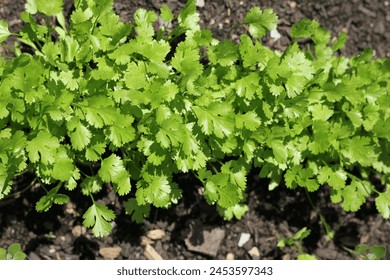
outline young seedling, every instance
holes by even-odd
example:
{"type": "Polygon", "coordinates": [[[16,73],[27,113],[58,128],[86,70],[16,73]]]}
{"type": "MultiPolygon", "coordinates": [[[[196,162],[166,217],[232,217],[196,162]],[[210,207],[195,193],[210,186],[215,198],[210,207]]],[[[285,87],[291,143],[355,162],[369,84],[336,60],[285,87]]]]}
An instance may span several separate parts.
{"type": "Polygon", "coordinates": [[[308,227],[304,227],[297,232],[291,237],[284,238],[279,240],[276,246],[280,248],[289,247],[291,248],[298,253],[298,255],[297,259],[300,260],[316,260],[317,258],[313,255],[308,254],[303,252],[302,242],[305,238],[309,236],[311,232],[312,231],[306,228],[308,227]]]}
{"type": "Polygon", "coordinates": [[[374,245],[370,246],[365,244],[360,244],[356,246],[354,250],[353,250],[346,248],[346,250],[359,259],[364,260],[383,260],[386,254],[386,247],[381,245],[374,245]]]}
{"type": "Polygon", "coordinates": [[[3,248],[0,248],[0,260],[22,260],[26,259],[26,254],[23,252],[19,243],[15,243],[11,245],[10,245],[7,250],[3,248]]]}

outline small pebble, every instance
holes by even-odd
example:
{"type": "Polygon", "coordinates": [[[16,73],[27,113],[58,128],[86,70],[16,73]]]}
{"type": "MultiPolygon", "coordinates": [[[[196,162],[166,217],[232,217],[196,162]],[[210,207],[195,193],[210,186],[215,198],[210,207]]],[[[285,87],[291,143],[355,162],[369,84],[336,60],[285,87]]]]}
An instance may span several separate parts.
{"type": "Polygon", "coordinates": [[[151,230],[146,233],[146,235],[149,239],[153,240],[157,240],[161,239],[165,236],[165,232],[163,230],[159,229],[154,229],[156,230],[151,230]]]}
{"type": "Polygon", "coordinates": [[[74,237],[79,237],[84,234],[86,233],[86,228],[82,226],[78,225],[74,227],[73,226],[72,233],[74,237]]]}
{"type": "Polygon", "coordinates": [[[154,243],[154,241],[145,236],[143,236],[142,235],[141,240],[140,242],[142,246],[144,246],[149,245],[154,243]]]}
{"type": "Polygon", "coordinates": [[[108,247],[102,248],[99,250],[99,254],[103,256],[104,259],[109,260],[113,260],[117,258],[121,252],[121,248],[117,246],[115,247],[108,247]]]}
{"type": "Polygon", "coordinates": [[[144,256],[149,260],[163,260],[163,259],[159,253],[151,246],[150,245],[146,245],[144,253],[144,256]]]}
{"type": "Polygon", "coordinates": [[[258,248],[257,247],[253,247],[252,249],[248,251],[248,253],[252,258],[254,260],[259,260],[260,258],[260,252],[258,248]]]}
{"type": "Polygon", "coordinates": [[[65,212],[70,215],[73,215],[75,212],[75,204],[71,202],[68,202],[66,205],[66,207],[65,212]]]}
{"type": "Polygon", "coordinates": [[[226,260],[234,260],[235,259],[235,255],[232,253],[228,253],[226,257],[226,260]]]}
{"type": "Polygon", "coordinates": [[[196,6],[200,8],[203,8],[205,5],[205,1],[203,0],[197,0],[196,2],[196,6]]]}
{"type": "Polygon", "coordinates": [[[240,238],[238,244],[239,247],[242,247],[245,243],[249,241],[250,237],[250,234],[248,233],[241,233],[240,238]]]}
{"type": "Polygon", "coordinates": [[[281,34],[279,33],[277,29],[273,29],[275,30],[271,30],[270,33],[270,37],[274,39],[276,41],[281,38],[281,34]]]}
{"type": "Polygon", "coordinates": [[[293,1],[289,2],[289,4],[291,9],[295,9],[297,5],[298,4],[294,1],[293,1]]]}

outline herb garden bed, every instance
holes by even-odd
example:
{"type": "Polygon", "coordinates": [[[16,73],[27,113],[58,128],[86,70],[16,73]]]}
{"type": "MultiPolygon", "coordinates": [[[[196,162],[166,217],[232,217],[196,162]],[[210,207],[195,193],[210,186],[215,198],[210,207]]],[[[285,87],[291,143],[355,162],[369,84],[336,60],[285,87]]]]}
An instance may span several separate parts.
{"type": "MultiPolygon", "coordinates": [[[[295,259],[299,252],[291,247],[277,248],[278,240],[292,236],[299,230],[305,227],[311,230],[310,235],[303,240],[302,250],[321,259],[344,259],[357,258],[347,250],[353,250],[357,244],[382,245],[390,249],[390,222],[381,217],[371,197],[356,213],[346,213],[340,206],[330,203],[327,191],[307,193],[302,189],[290,190],[283,186],[273,191],[268,191],[268,180],[257,178],[261,170],[254,169],[248,175],[248,202],[249,210],[241,220],[225,221],[221,218],[214,207],[208,205],[203,196],[204,189],[195,177],[185,174],[175,175],[173,179],[183,189],[183,197],[178,204],[168,209],[152,209],[150,216],[141,224],[134,223],[125,213],[124,202],[110,189],[100,193],[95,199],[105,205],[112,206],[117,216],[113,226],[112,234],[103,238],[95,238],[90,231],[81,226],[83,222],[82,216],[90,205],[81,194],[68,193],[72,202],[63,206],[55,205],[46,213],[36,213],[35,204],[44,194],[42,188],[33,186],[19,197],[0,201],[0,248],[18,241],[30,259],[100,259],[104,258],[127,259],[146,259],[145,252],[150,239],[145,238],[151,230],[159,229],[165,233],[150,244],[164,259],[225,259],[230,253],[237,259],[295,259]],[[213,252],[201,248],[211,240],[220,245],[213,252]],[[331,240],[321,220],[322,214],[334,235],[331,240]],[[240,238],[245,233],[251,234],[249,240],[242,246],[238,246],[240,238]]],[[[336,37],[341,31],[347,31],[348,39],[343,54],[347,56],[355,55],[366,47],[372,46],[376,57],[390,57],[390,24],[389,12],[390,4],[386,1],[344,1],[324,0],[319,4],[314,1],[206,1],[197,8],[202,20],[201,25],[211,30],[217,39],[238,40],[240,34],[246,31],[242,28],[232,28],[238,23],[243,22],[244,16],[253,6],[272,7],[279,17],[278,30],[281,36],[278,40],[278,33],[265,40],[271,48],[284,50],[291,39],[287,35],[292,24],[304,17],[317,20],[336,37]]],[[[166,3],[176,12],[180,11],[186,1],[155,1],[115,1],[116,11],[125,22],[131,20],[135,9],[141,7],[158,10],[162,3],[166,3]]],[[[18,13],[24,9],[22,1],[0,0],[1,18],[10,24],[10,31],[17,31],[21,26],[18,13]]],[[[14,181],[19,191],[29,185],[34,178],[28,174],[14,181]]],[[[373,184],[378,183],[378,178],[370,178],[373,184]]],[[[67,10],[71,9],[71,5],[66,5],[67,10]]],[[[384,258],[390,259],[389,252],[384,258]]],[[[9,53],[4,48],[1,53],[9,53]]]]}

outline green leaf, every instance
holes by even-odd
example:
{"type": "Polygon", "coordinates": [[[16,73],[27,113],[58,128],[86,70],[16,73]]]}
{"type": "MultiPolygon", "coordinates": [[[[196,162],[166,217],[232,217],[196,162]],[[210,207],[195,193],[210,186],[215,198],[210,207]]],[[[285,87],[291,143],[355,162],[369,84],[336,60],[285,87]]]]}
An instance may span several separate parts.
{"type": "MultiPolygon", "coordinates": [[[[70,62],[74,62],[74,60],[80,48],[79,42],[78,42],[76,38],[70,36],[66,36],[61,42],[60,47],[60,54],[61,60],[70,63],[70,62]]],[[[68,73],[66,76],[63,74],[64,79],[66,78],[70,79],[69,75],[71,75],[68,73]]],[[[65,80],[65,84],[67,84],[66,80],[65,80]]],[[[67,73],[68,71],[65,70],[67,73]]],[[[73,71],[69,71],[70,72],[72,72],[73,71]]]]}
{"type": "Polygon", "coordinates": [[[55,158],[55,162],[53,166],[52,177],[57,180],[65,182],[71,179],[72,178],[76,167],[75,166],[72,159],[68,156],[66,149],[64,147],[60,147],[57,153],[55,158]]]}
{"type": "Polygon", "coordinates": [[[114,187],[117,193],[122,196],[127,194],[130,192],[131,188],[130,177],[127,171],[122,171],[114,183],[114,187]]]}
{"type": "Polygon", "coordinates": [[[338,189],[340,190],[344,188],[346,184],[347,176],[346,172],[342,169],[340,168],[336,170],[328,166],[325,166],[319,170],[319,173],[317,178],[320,184],[324,184],[327,183],[333,188],[338,189]]]}
{"type": "Polygon", "coordinates": [[[44,131],[40,131],[36,137],[31,140],[27,142],[26,149],[28,153],[30,161],[34,163],[40,161],[44,164],[53,163],[55,160],[57,149],[60,145],[60,144],[57,138],[53,136],[48,132],[44,131]]]}
{"type": "Polygon", "coordinates": [[[250,10],[246,15],[244,19],[244,23],[249,24],[249,32],[253,37],[258,38],[263,37],[266,33],[268,31],[276,29],[278,17],[277,16],[272,9],[265,9],[263,12],[259,7],[255,7],[250,9],[250,10]]]}
{"type": "Polygon", "coordinates": [[[377,157],[377,153],[376,155],[373,144],[371,142],[370,138],[357,136],[350,139],[346,139],[341,141],[342,151],[341,149],[341,154],[348,159],[353,163],[357,162],[363,166],[370,166],[377,157]]]}
{"type": "Polygon", "coordinates": [[[100,179],[96,176],[92,176],[94,177],[87,177],[82,181],[81,186],[82,193],[87,196],[98,192],[102,189],[102,183],[100,179]]]}
{"type": "Polygon", "coordinates": [[[13,257],[13,260],[25,260],[27,256],[25,253],[21,252],[16,252],[13,257]]]}
{"type": "Polygon", "coordinates": [[[0,248],[0,260],[24,260],[26,257],[26,253],[25,255],[22,251],[21,245],[18,243],[14,243],[10,245],[7,250],[0,248]]]}
{"type": "Polygon", "coordinates": [[[302,19],[293,25],[291,29],[291,36],[294,38],[307,38],[311,37],[314,32],[319,28],[319,24],[317,21],[308,19],[302,19]]]}
{"type": "Polygon", "coordinates": [[[74,117],[68,122],[67,127],[69,135],[73,148],[79,151],[83,150],[90,142],[92,135],[89,129],[83,124],[81,122],[77,117],[74,117]]]}
{"type": "MultiPolygon", "coordinates": [[[[295,42],[287,49],[283,59],[279,63],[279,58],[275,58],[270,61],[267,66],[266,70],[269,75],[272,79],[278,81],[280,76],[286,87],[288,96],[292,98],[301,93],[304,89],[309,80],[313,78],[314,68],[311,61],[306,58],[304,53],[300,51],[298,46],[295,42]]],[[[276,86],[275,91],[278,93],[274,95],[280,95],[279,91],[276,86]]],[[[275,85],[272,86],[275,88],[275,85]]]]}
{"type": "Polygon", "coordinates": [[[33,2],[35,2],[38,11],[45,14],[46,15],[50,16],[55,15],[61,12],[62,12],[62,8],[63,2],[62,0],[49,0],[51,1],[45,0],[35,0],[30,4],[29,8],[33,10],[33,6],[34,6],[33,2]]]}
{"type": "Polygon", "coordinates": [[[360,110],[354,109],[350,111],[345,112],[351,121],[354,127],[358,128],[359,127],[363,124],[363,116],[360,110]]]}
{"type": "Polygon", "coordinates": [[[314,171],[310,168],[303,168],[299,165],[295,165],[286,172],[284,178],[285,178],[286,186],[292,189],[294,189],[297,185],[301,187],[307,188],[307,190],[311,192],[316,191],[319,187],[318,183],[317,182],[314,178],[314,171]]]}
{"type": "Polygon", "coordinates": [[[293,237],[294,240],[302,240],[309,236],[311,232],[312,231],[306,228],[308,227],[303,227],[303,228],[296,232],[293,237]]]}
{"type": "Polygon", "coordinates": [[[87,147],[86,149],[85,156],[87,160],[92,161],[98,161],[106,150],[106,144],[101,142],[96,142],[87,147]]]}
{"type": "Polygon", "coordinates": [[[112,13],[113,9],[113,0],[99,0],[91,1],[93,0],[88,0],[88,7],[92,9],[95,16],[101,18],[99,17],[103,18],[108,14],[114,14],[112,13]]]}
{"type": "Polygon", "coordinates": [[[245,97],[248,100],[252,100],[257,96],[255,95],[260,95],[261,87],[259,87],[259,76],[255,73],[250,73],[250,74],[243,77],[238,80],[237,81],[235,87],[237,95],[241,97],[245,97]]]}
{"type": "Polygon", "coordinates": [[[150,206],[149,204],[141,205],[138,204],[136,199],[134,198],[130,198],[125,204],[125,206],[126,214],[131,215],[131,219],[136,222],[139,223],[143,222],[149,215],[150,213],[150,206]]]}
{"type": "Polygon", "coordinates": [[[152,107],[154,108],[158,108],[160,107],[162,103],[166,103],[172,101],[175,97],[179,91],[178,86],[169,80],[164,83],[161,82],[163,81],[155,80],[150,86],[150,90],[152,95],[151,102],[152,107]]]}
{"type": "Polygon", "coordinates": [[[352,211],[354,212],[360,209],[361,205],[366,201],[366,199],[370,194],[370,188],[365,182],[354,179],[352,182],[341,191],[343,199],[342,208],[346,211],[352,211]]]}
{"type": "Polygon", "coordinates": [[[199,30],[198,21],[199,23],[200,18],[197,12],[196,11],[196,0],[188,0],[178,16],[179,27],[184,29],[188,31],[189,30],[193,32],[199,30]]]}
{"type": "MultiPolygon", "coordinates": [[[[167,207],[171,201],[171,197],[172,189],[167,177],[165,176],[149,176],[145,179],[148,185],[145,189],[144,187],[143,191],[144,199],[149,203],[153,204],[157,207],[167,207]]],[[[141,189],[137,190],[140,191],[141,189]]]]}
{"type": "Polygon", "coordinates": [[[225,103],[218,103],[217,102],[210,104],[207,108],[203,109],[202,107],[196,106],[192,108],[196,115],[198,119],[198,123],[206,135],[214,134],[217,138],[223,138],[232,134],[234,130],[234,122],[231,116],[231,108],[225,103]]]}
{"type": "Polygon", "coordinates": [[[52,189],[36,203],[36,207],[35,207],[38,212],[47,211],[50,209],[53,204],[57,204],[61,205],[65,204],[69,201],[69,197],[66,195],[62,194],[58,194],[59,188],[60,190],[61,185],[56,186],[52,189]]]}
{"type": "Polygon", "coordinates": [[[313,255],[307,254],[299,254],[297,260],[317,260],[317,257],[313,255]]]}
{"type": "Polygon", "coordinates": [[[302,19],[293,25],[291,29],[291,34],[293,38],[309,38],[313,39],[314,43],[318,45],[325,45],[329,42],[330,38],[331,37],[329,32],[324,29],[320,27],[319,23],[315,20],[306,19],[302,19]]]}
{"type": "Polygon", "coordinates": [[[332,49],[334,52],[339,50],[343,48],[346,42],[347,38],[347,34],[345,32],[341,32],[337,39],[333,42],[332,49]]]}
{"type": "Polygon", "coordinates": [[[6,118],[9,114],[9,110],[7,108],[7,104],[8,102],[4,100],[0,100],[0,103],[1,101],[3,105],[4,106],[0,107],[0,119],[6,118]]]}
{"type": "Polygon", "coordinates": [[[4,248],[0,248],[0,260],[6,260],[7,258],[7,252],[4,248]]]}
{"type": "Polygon", "coordinates": [[[162,19],[166,22],[171,22],[173,19],[173,14],[171,10],[168,6],[167,4],[163,3],[160,9],[160,15],[162,19]]]}
{"type": "Polygon", "coordinates": [[[131,188],[130,183],[129,175],[124,167],[122,159],[118,156],[112,153],[109,157],[102,160],[100,170],[99,168],[98,174],[103,182],[111,182],[116,183],[117,190],[118,194],[123,195],[129,193],[131,188]]]}
{"type": "MultiPolygon", "coordinates": [[[[76,25],[87,21],[91,19],[93,17],[93,13],[91,9],[88,8],[84,10],[78,9],[77,9],[72,13],[70,18],[72,23],[76,25]]],[[[92,25],[91,26],[92,28],[92,25]]]]}
{"type": "Polygon", "coordinates": [[[107,182],[116,181],[116,180],[124,170],[123,163],[120,157],[112,153],[109,157],[102,160],[100,169],[99,169],[98,173],[101,179],[105,182],[107,182]]]}
{"type": "Polygon", "coordinates": [[[221,166],[221,172],[224,174],[228,174],[230,178],[230,182],[235,185],[239,186],[242,190],[245,190],[246,186],[246,178],[247,172],[245,168],[245,166],[243,166],[244,162],[240,160],[236,160],[238,161],[231,161],[227,162],[221,166]]]}
{"type": "Polygon", "coordinates": [[[328,108],[329,107],[322,104],[316,104],[308,107],[309,111],[312,113],[313,119],[313,120],[326,121],[333,115],[334,111],[328,108]]]}
{"type": "Polygon", "coordinates": [[[234,217],[239,220],[249,211],[249,209],[247,205],[239,204],[237,204],[233,206],[225,209],[226,208],[223,208],[219,207],[218,210],[221,214],[226,220],[232,220],[233,218],[234,217]]]}
{"type": "Polygon", "coordinates": [[[97,61],[97,68],[93,69],[91,72],[91,77],[96,80],[107,81],[113,80],[117,80],[118,79],[118,75],[113,67],[113,63],[107,59],[105,58],[98,58],[97,61]]]}
{"type": "Polygon", "coordinates": [[[387,251],[385,246],[383,246],[373,245],[372,247],[371,245],[369,259],[372,260],[380,260],[384,259],[386,255],[386,251],[387,251]]]}
{"type": "Polygon", "coordinates": [[[212,201],[216,201],[219,206],[223,208],[227,208],[235,206],[239,201],[242,196],[238,186],[234,184],[229,181],[230,177],[228,174],[219,173],[212,176],[207,182],[205,186],[205,195],[208,200],[212,201]]]}
{"type": "Polygon", "coordinates": [[[97,128],[101,128],[105,125],[111,125],[115,122],[117,114],[116,115],[117,110],[114,106],[114,104],[111,99],[100,95],[96,96],[86,99],[82,104],[82,109],[86,115],[86,120],[93,126],[97,128]]]}
{"type": "Polygon", "coordinates": [[[116,48],[119,44],[125,40],[132,30],[132,25],[123,23],[118,15],[112,12],[112,0],[110,0],[110,6],[108,12],[103,16],[99,17],[99,21],[101,25],[99,29],[99,35],[98,33],[99,39],[107,40],[108,44],[103,44],[101,49],[109,49],[116,48]],[[101,38],[100,36],[105,36],[101,38]]]}
{"type": "Polygon", "coordinates": [[[271,146],[274,157],[277,163],[281,165],[282,164],[286,164],[288,158],[288,154],[286,146],[282,141],[278,140],[274,140],[271,144],[270,146],[271,146]]]}
{"type": "Polygon", "coordinates": [[[56,121],[60,121],[65,119],[66,118],[67,118],[67,120],[70,113],[71,115],[72,111],[71,105],[75,96],[70,92],[63,90],[60,95],[56,96],[54,101],[53,101],[48,98],[47,99],[47,103],[50,103],[47,105],[45,101],[45,106],[49,106],[48,107],[46,111],[52,120],[56,121]]]}
{"type": "Polygon", "coordinates": [[[188,131],[186,127],[180,122],[182,122],[181,118],[177,115],[172,115],[168,120],[163,121],[157,134],[156,133],[156,138],[157,142],[161,144],[162,147],[167,148],[171,146],[177,147],[185,141],[183,140],[188,140],[186,136],[188,135],[188,131]]]}
{"type": "Polygon", "coordinates": [[[386,219],[390,218],[390,192],[389,190],[385,191],[387,192],[379,193],[378,197],[376,197],[375,201],[376,207],[379,213],[386,219]]]}
{"type": "Polygon", "coordinates": [[[245,68],[257,65],[262,69],[266,67],[268,63],[268,61],[277,56],[275,53],[257,41],[254,44],[250,37],[246,35],[241,35],[240,40],[241,42],[239,46],[239,50],[243,64],[245,68]]]}
{"type": "Polygon", "coordinates": [[[0,43],[6,40],[11,34],[8,29],[8,25],[5,21],[1,20],[0,21],[0,43]]]}
{"type": "Polygon", "coordinates": [[[235,120],[236,127],[239,129],[241,129],[244,127],[249,130],[251,131],[255,131],[260,127],[261,123],[261,121],[259,117],[255,112],[251,111],[244,114],[237,114],[235,120]]]}
{"type": "Polygon", "coordinates": [[[221,42],[217,45],[208,49],[208,55],[209,59],[212,64],[219,64],[222,66],[231,66],[237,61],[238,57],[238,50],[237,46],[230,41],[225,41],[221,42]]]}
{"type": "Polygon", "coordinates": [[[25,8],[26,12],[30,13],[31,14],[36,14],[38,12],[37,5],[37,0],[27,0],[26,5],[25,3],[25,8]]]}
{"type": "Polygon", "coordinates": [[[11,245],[8,248],[8,253],[11,253],[9,254],[14,255],[19,252],[22,251],[21,246],[19,243],[15,243],[11,245]]]}
{"type": "Polygon", "coordinates": [[[146,79],[147,77],[146,70],[146,66],[145,64],[141,62],[137,64],[133,62],[132,62],[127,65],[127,70],[124,77],[125,79],[125,84],[127,88],[132,89],[138,90],[147,87],[148,83],[146,79]]]}
{"type": "Polygon", "coordinates": [[[171,61],[171,65],[179,72],[186,76],[191,77],[195,79],[201,74],[203,67],[201,63],[199,62],[200,58],[199,54],[199,50],[185,41],[185,42],[180,42],[176,49],[175,54],[171,61]]]}
{"type": "Polygon", "coordinates": [[[90,206],[83,216],[84,222],[83,220],[83,225],[88,228],[92,228],[92,231],[95,237],[102,237],[106,236],[111,233],[112,229],[110,222],[115,219],[115,213],[106,206],[95,202],[92,206],[90,206]]]}
{"type": "Polygon", "coordinates": [[[152,38],[154,34],[154,29],[152,24],[157,20],[157,16],[155,12],[153,11],[148,11],[142,8],[138,8],[134,15],[134,20],[136,25],[135,29],[138,35],[139,36],[143,38],[152,38]]]}
{"type": "Polygon", "coordinates": [[[133,121],[134,120],[132,116],[126,115],[119,115],[115,123],[109,127],[109,131],[108,138],[112,143],[114,145],[117,147],[121,147],[125,144],[130,142],[131,141],[135,138],[135,132],[136,132],[132,125],[133,121]]]}

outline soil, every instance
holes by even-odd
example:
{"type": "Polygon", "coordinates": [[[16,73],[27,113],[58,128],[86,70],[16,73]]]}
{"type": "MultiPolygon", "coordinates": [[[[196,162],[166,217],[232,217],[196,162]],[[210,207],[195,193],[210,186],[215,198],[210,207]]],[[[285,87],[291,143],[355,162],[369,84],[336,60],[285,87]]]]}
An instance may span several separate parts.
{"type": "MultiPolygon", "coordinates": [[[[198,181],[188,174],[178,175],[175,179],[183,189],[183,199],[175,206],[169,209],[154,209],[149,218],[141,224],[134,223],[124,214],[123,201],[112,193],[109,188],[100,197],[101,201],[114,209],[117,215],[112,234],[104,238],[94,238],[90,231],[82,227],[82,215],[89,205],[83,198],[70,193],[73,202],[63,206],[55,206],[46,213],[37,213],[33,207],[44,191],[35,185],[16,199],[0,201],[0,247],[6,247],[15,242],[19,242],[30,259],[146,259],[145,249],[152,247],[163,259],[225,259],[233,254],[235,259],[296,259],[298,251],[292,247],[280,248],[276,246],[279,239],[291,236],[304,226],[312,231],[303,242],[302,251],[315,255],[320,259],[356,259],[349,251],[359,244],[382,245],[390,249],[390,222],[382,218],[377,212],[374,202],[370,199],[357,213],[345,213],[339,205],[329,203],[329,190],[325,187],[319,192],[310,195],[310,201],[305,191],[291,191],[282,186],[273,191],[268,191],[268,181],[258,179],[258,170],[254,170],[248,177],[248,199],[249,211],[241,220],[225,221],[220,218],[214,207],[207,205],[201,194],[202,188],[198,181]],[[217,228],[223,236],[215,253],[197,252],[192,248],[207,243],[202,234],[205,230],[212,234],[217,228]],[[144,237],[153,229],[161,229],[165,235],[153,241],[144,237]],[[321,213],[335,235],[332,239],[328,236],[321,219],[321,213]],[[249,240],[242,246],[237,245],[243,232],[250,234],[249,240]],[[114,255],[108,256],[107,251],[114,255]]],[[[377,58],[390,57],[390,1],[364,0],[278,1],[265,0],[261,1],[206,0],[204,5],[198,0],[202,27],[210,28],[217,39],[236,39],[245,31],[244,27],[235,27],[251,7],[273,8],[279,16],[279,33],[283,36],[277,41],[268,40],[267,44],[273,48],[283,50],[290,41],[288,34],[291,24],[304,17],[316,19],[336,37],[340,31],[348,31],[348,39],[343,54],[349,56],[356,55],[366,47],[372,47],[377,58]]],[[[165,2],[177,13],[183,7],[185,0],[174,1],[116,0],[114,8],[124,21],[132,21],[132,13],[139,7],[156,10],[165,2]]],[[[11,31],[18,31],[22,24],[18,15],[23,9],[24,1],[0,0],[0,17],[9,23],[11,31]]],[[[25,176],[14,181],[16,188],[22,190],[31,183],[32,178],[25,176]]],[[[71,2],[66,0],[66,12],[71,10],[71,2]]],[[[390,259],[389,251],[384,259],[390,259]]],[[[6,48],[0,52],[8,53],[6,48]]],[[[206,239],[213,238],[210,233],[206,239]]]]}

